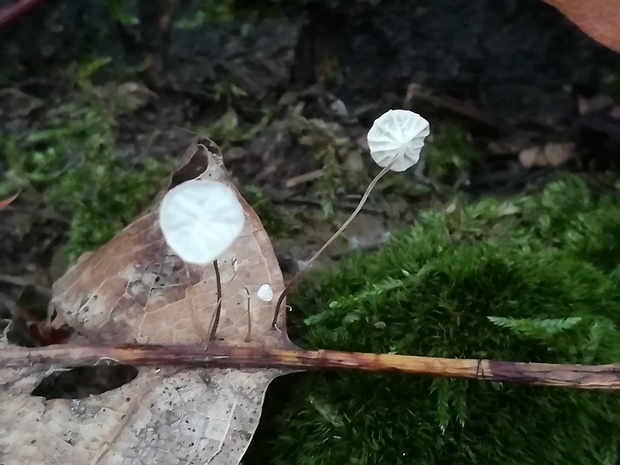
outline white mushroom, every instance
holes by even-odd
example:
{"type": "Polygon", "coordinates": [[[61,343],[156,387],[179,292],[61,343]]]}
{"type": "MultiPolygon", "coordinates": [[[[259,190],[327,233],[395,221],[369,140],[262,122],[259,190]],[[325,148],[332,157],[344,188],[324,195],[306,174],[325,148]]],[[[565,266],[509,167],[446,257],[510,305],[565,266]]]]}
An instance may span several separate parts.
{"type": "Polygon", "coordinates": [[[375,120],[367,136],[367,140],[371,156],[380,167],[385,167],[391,164],[391,170],[401,172],[416,164],[419,160],[421,150],[424,144],[424,140],[430,133],[430,126],[428,121],[414,111],[397,109],[399,110],[390,110],[375,120]]]}
{"type": "Polygon", "coordinates": [[[272,325],[276,326],[280,307],[288,290],[306,270],[308,270],[318,257],[345,229],[362,209],[372,190],[378,182],[389,170],[401,172],[416,164],[419,160],[425,137],[430,134],[430,126],[428,121],[415,112],[407,110],[390,110],[375,120],[367,135],[367,139],[371,157],[382,169],[369,184],[357,207],[345,222],[307,262],[305,266],[291,279],[278,299],[272,325]]]}
{"type": "Polygon", "coordinates": [[[259,299],[265,302],[269,302],[273,299],[273,295],[274,295],[272,287],[268,284],[265,284],[261,286],[257,292],[257,295],[259,299]]]}
{"type": "Polygon", "coordinates": [[[159,212],[159,222],[165,241],[175,254],[188,263],[199,264],[206,264],[215,260],[226,251],[242,231],[245,221],[243,208],[233,190],[221,183],[210,180],[191,180],[178,185],[168,191],[162,199],[159,212]]]}

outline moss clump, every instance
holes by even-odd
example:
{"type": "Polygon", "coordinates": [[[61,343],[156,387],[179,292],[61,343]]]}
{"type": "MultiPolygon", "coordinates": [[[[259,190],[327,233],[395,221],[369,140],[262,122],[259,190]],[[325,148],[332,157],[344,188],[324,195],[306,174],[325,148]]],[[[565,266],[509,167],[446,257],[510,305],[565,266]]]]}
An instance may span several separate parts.
{"type": "MultiPolygon", "coordinates": [[[[489,199],[474,205],[459,206],[451,213],[425,213],[412,229],[372,256],[360,255],[327,272],[315,273],[293,297],[293,323],[303,324],[301,345],[308,347],[433,356],[572,363],[607,363],[620,361],[620,290],[614,263],[618,263],[617,231],[620,226],[620,204],[616,195],[594,195],[582,182],[572,179],[553,183],[540,195],[508,203],[489,199]]],[[[332,373],[304,375],[285,387],[289,395],[270,402],[260,432],[247,456],[247,463],[312,465],[353,464],[478,464],[618,464],[620,398],[615,394],[391,374],[332,373]]]]}
{"type": "Polygon", "coordinates": [[[220,21],[229,21],[237,19],[240,14],[234,7],[234,0],[203,0],[199,5],[198,9],[190,14],[179,19],[175,22],[175,26],[181,29],[191,29],[202,26],[206,23],[220,21]]]}
{"type": "Polygon", "coordinates": [[[604,95],[608,95],[616,100],[620,98],[620,68],[616,67],[617,68],[603,69],[601,72],[600,92],[604,95]]]}
{"type": "Polygon", "coordinates": [[[117,114],[126,109],[127,101],[106,89],[92,85],[90,76],[108,61],[96,60],[73,68],[70,73],[72,84],[68,92],[70,99],[45,113],[37,130],[22,136],[0,138],[0,153],[4,154],[7,166],[0,184],[0,197],[21,190],[23,198],[29,199],[41,206],[35,222],[56,221],[68,229],[65,250],[70,261],[75,260],[79,255],[104,243],[112,237],[151,201],[172,166],[171,160],[153,160],[144,155],[131,159],[122,156],[116,141],[117,114]]]}
{"type": "Polygon", "coordinates": [[[430,176],[435,179],[453,184],[462,184],[468,182],[470,173],[472,169],[481,159],[483,154],[472,142],[470,134],[465,131],[460,127],[452,125],[448,125],[441,128],[429,143],[426,152],[426,163],[430,176]]]}

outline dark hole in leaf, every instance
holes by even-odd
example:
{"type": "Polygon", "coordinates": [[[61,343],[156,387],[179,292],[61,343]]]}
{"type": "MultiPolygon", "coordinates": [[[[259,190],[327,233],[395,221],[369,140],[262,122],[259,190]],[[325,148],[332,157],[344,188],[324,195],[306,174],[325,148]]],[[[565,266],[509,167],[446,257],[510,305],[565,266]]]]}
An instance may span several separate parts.
{"type": "Polygon", "coordinates": [[[186,181],[196,178],[206,170],[208,166],[208,158],[205,153],[203,148],[198,148],[196,152],[186,164],[178,169],[172,176],[170,187],[170,189],[186,181]]]}
{"type": "Polygon", "coordinates": [[[112,363],[107,365],[100,365],[93,367],[78,367],[65,371],[57,371],[44,378],[32,392],[32,396],[40,396],[49,399],[63,398],[68,399],[78,399],[103,393],[120,387],[132,381],[138,374],[138,369],[130,365],[112,363]]]}
{"type": "Polygon", "coordinates": [[[219,147],[211,140],[206,138],[201,138],[197,143],[198,145],[202,145],[208,149],[209,151],[218,156],[221,156],[219,147]]]}

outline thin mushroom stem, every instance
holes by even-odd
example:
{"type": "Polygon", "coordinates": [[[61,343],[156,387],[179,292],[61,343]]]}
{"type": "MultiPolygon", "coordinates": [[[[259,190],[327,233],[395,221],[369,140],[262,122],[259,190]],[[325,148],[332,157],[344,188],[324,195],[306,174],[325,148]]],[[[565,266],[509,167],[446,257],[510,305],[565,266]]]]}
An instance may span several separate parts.
{"type": "Polygon", "coordinates": [[[370,194],[378,182],[391,168],[396,161],[396,156],[392,161],[381,170],[369,184],[356,208],[343,224],[308,261],[304,267],[298,271],[285,287],[279,297],[275,307],[274,317],[272,323],[272,328],[276,328],[280,312],[280,308],[285,297],[288,291],[298,280],[302,276],[303,276],[316,260],[342,233],[362,209],[370,194]]]}

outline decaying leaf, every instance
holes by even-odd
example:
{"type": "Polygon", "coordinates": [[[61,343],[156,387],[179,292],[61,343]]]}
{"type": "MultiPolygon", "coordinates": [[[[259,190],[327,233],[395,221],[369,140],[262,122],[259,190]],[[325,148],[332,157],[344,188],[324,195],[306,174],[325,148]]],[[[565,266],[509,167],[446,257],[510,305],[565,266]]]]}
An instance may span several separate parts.
{"type": "MultiPolygon", "coordinates": [[[[284,288],[283,278],[269,239],[258,217],[233,186],[224,167],[218,148],[210,140],[198,140],[186,153],[168,188],[197,177],[219,181],[233,187],[244,207],[247,219],[242,234],[212,266],[201,267],[184,263],[167,248],[157,223],[157,207],[165,191],[160,194],[153,206],[101,248],[85,256],[54,284],[50,311],[53,327],[69,326],[74,332],[71,342],[110,343],[203,344],[240,347],[293,347],[285,332],[284,311],[280,317],[278,330],[271,327],[275,301],[265,302],[257,297],[260,286],[269,285],[277,296],[284,288]]],[[[210,369],[150,368],[139,368],[136,378],[119,388],[81,399],[46,399],[29,394],[46,374],[33,368],[0,370],[2,393],[0,397],[0,461],[3,465],[84,464],[236,464],[241,459],[257,426],[265,391],[270,381],[285,372],[277,369],[210,369]]]]}
{"type": "Polygon", "coordinates": [[[575,152],[575,143],[550,143],[544,146],[535,146],[522,150],[519,154],[519,162],[526,168],[552,166],[559,166],[574,158],[575,152]]]}
{"type": "Polygon", "coordinates": [[[620,3],[616,0],[543,0],[547,3],[555,7],[579,28],[595,40],[607,47],[620,53],[620,3]]]}
{"type": "Polygon", "coordinates": [[[0,199],[0,209],[7,207],[10,204],[18,197],[19,193],[17,193],[10,197],[5,199],[0,199]]]}

